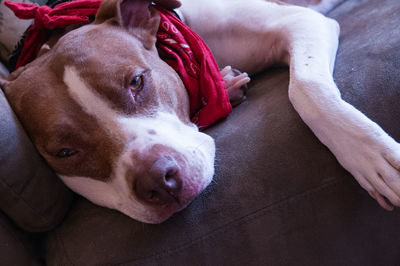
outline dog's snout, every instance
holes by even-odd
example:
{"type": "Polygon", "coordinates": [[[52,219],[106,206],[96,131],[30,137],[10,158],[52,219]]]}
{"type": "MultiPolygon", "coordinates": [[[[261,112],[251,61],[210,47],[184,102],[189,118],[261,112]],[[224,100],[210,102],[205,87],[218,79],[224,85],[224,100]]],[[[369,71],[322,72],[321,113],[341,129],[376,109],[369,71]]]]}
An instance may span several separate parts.
{"type": "Polygon", "coordinates": [[[162,205],[170,203],[174,201],[179,201],[179,193],[182,187],[182,181],[180,177],[179,170],[177,163],[171,158],[167,157],[161,157],[153,162],[150,168],[141,176],[136,181],[135,192],[139,199],[140,199],[147,203],[159,205],[162,205]]]}

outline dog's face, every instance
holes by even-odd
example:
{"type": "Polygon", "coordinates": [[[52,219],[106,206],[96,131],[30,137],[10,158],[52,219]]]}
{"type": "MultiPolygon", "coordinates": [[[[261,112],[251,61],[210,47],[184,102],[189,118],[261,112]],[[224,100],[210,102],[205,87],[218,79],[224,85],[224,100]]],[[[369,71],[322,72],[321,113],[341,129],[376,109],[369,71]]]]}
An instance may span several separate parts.
{"type": "Polygon", "coordinates": [[[176,72],[160,59],[155,48],[155,35],[159,22],[158,14],[149,7],[150,1],[127,0],[122,1],[104,1],[94,24],[81,27],[66,34],[48,51],[31,63],[12,74],[5,86],[5,91],[12,106],[39,151],[55,171],[70,188],[98,205],[116,209],[137,220],[149,223],[160,223],[192,201],[211,181],[214,170],[213,165],[215,149],[213,139],[198,131],[197,127],[190,122],[187,92],[176,72]]]}

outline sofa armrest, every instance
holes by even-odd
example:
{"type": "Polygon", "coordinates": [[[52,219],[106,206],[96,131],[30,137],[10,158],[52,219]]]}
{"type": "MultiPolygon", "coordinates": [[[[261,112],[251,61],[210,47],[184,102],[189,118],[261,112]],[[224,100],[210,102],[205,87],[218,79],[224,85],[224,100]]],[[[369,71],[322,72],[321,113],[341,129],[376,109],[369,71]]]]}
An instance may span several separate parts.
{"type": "Polygon", "coordinates": [[[68,210],[73,195],[47,165],[38,153],[24,131],[10,107],[2,91],[0,89],[0,197],[0,210],[6,214],[17,224],[22,228],[28,231],[46,231],[55,227],[62,219],[68,210]]]}

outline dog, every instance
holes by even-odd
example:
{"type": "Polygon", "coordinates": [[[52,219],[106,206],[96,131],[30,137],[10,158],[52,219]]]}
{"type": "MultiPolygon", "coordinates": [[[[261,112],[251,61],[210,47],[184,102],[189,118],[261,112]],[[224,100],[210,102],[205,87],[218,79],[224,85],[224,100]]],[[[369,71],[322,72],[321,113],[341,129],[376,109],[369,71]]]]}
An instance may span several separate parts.
{"type": "MultiPolygon", "coordinates": [[[[49,40],[42,48],[37,59],[13,73],[1,84],[11,105],[40,153],[68,187],[96,204],[117,210],[136,220],[148,223],[162,223],[174,213],[186,207],[211,181],[214,174],[215,143],[211,137],[199,131],[197,126],[190,120],[188,95],[182,80],[174,70],[161,59],[155,47],[155,33],[160,25],[160,17],[150,0],[103,0],[94,22],[63,33],[49,40]]],[[[343,100],[332,76],[338,44],[340,28],[336,21],[307,8],[289,5],[276,1],[252,0],[210,0],[202,1],[180,0],[153,1],[160,6],[177,9],[187,25],[203,38],[213,53],[226,83],[229,96],[236,101],[243,98],[242,85],[248,83],[250,76],[276,64],[288,64],[290,73],[289,98],[295,109],[321,142],[331,150],[339,162],[382,207],[388,210],[400,205],[400,145],[362,113],[343,100]],[[227,65],[243,71],[239,76],[227,65]]]]}

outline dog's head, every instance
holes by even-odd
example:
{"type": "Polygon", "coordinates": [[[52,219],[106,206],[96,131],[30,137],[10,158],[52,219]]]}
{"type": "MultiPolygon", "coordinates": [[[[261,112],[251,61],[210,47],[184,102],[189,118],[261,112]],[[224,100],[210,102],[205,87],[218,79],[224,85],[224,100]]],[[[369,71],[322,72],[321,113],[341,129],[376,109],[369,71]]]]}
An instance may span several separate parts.
{"type": "MultiPolygon", "coordinates": [[[[149,223],[160,223],[192,201],[211,181],[214,170],[213,165],[215,150],[213,139],[199,131],[196,126],[190,122],[189,113],[188,95],[177,73],[159,58],[155,45],[155,36],[160,20],[158,13],[152,9],[150,0],[105,0],[99,10],[94,23],[72,30],[59,39],[54,46],[31,63],[13,73],[3,84],[7,97],[16,113],[38,150],[54,170],[71,189],[99,205],[118,210],[137,220],[149,223]]],[[[172,7],[179,1],[160,1],[172,7]]]]}

